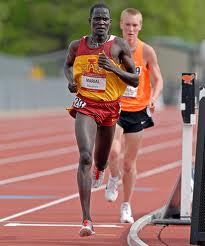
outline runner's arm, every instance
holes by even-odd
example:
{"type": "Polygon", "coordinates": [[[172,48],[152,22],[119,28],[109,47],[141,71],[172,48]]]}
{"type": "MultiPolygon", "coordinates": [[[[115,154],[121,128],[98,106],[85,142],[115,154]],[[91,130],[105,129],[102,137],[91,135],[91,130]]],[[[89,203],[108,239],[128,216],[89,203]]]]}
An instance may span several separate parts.
{"type": "Polygon", "coordinates": [[[122,42],[122,39],[118,39],[118,46],[120,46],[119,59],[121,63],[125,68],[125,70],[121,69],[118,65],[117,67],[104,53],[100,53],[98,63],[99,67],[103,68],[106,70],[111,71],[116,74],[119,78],[125,82],[125,83],[134,87],[137,87],[139,83],[138,78],[138,76],[136,72],[135,65],[131,57],[131,55],[130,50],[128,44],[123,40],[122,42]]]}
{"type": "Polygon", "coordinates": [[[155,104],[163,88],[163,81],[160,69],[157,58],[157,56],[154,50],[151,46],[147,46],[147,62],[148,68],[153,79],[153,87],[152,96],[150,100],[150,104],[149,107],[154,110],[155,104]]]}
{"type": "Polygon", "coordinates": [[[77,85],[73,78],[73,65],[76,55],[77,49],[79,45],[79,41],[78,40],[76,41],[71,42],[69,46],[67,55],[66,60],[64,64],[64,73],[68,81],[68,88],[71,93],[76,93],[77,91],[77,85]]]}

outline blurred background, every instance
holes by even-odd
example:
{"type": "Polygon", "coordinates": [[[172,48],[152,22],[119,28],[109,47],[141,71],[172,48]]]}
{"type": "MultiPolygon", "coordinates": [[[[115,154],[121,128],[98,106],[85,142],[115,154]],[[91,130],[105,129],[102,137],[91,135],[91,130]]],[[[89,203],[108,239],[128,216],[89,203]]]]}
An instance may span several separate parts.
{"type": "Polygon", "coordinates": [[[90,33],[90,27],[88,21],[90,7],[99,2],[103,2],[110,7],[112,20],[112,34],[121,36],[119,25],[120,12],[125,8],[130,7],[138,8],[143,13],[143,28],[140,34],[140,38],[154,47],[158,56],[159,62],[164,80],[164,88],[162,98],[163,103],[167,105],[178,105],[180,99],[181,77],[181,72],[196,72],[198,76],[196,86],[196,94],[199,86],[204,84],[205,78],[205,27],[204,29],[205,17],[204,13],[205,5],[204,0],[118,0],[98,1],[86,0],[0,0],[0,112],[9,112],[26,110],[59,109],[63,110],[70,104],[72,97],[69,93],[67,87],[67,81],[63,73],[63,66],[66,56],[66,50],[71,40],[78,39],[82,36],[90,33]]]}

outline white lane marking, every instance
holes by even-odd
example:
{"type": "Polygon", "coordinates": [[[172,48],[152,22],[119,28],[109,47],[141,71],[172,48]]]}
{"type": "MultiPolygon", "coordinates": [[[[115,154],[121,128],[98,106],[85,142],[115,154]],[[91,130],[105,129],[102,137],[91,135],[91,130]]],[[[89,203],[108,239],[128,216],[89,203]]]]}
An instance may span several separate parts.
{"type": "MultiPolygon", "coordinates": [[[[28,180],[40,177],[45,176],[51,175],[64,172],[67,171],[71,171],[77,168],[78,164],[73,164],[71,165],[65,166],[48,170],[34,173],[21,176],[17,177],[15,177],[3,180],[0,180],[0,185],[3,185],[16,182],[28,180]]],[[[140,150],[140,154],[150,153],[155,151],[160,150],[167,148],[175,147],[181,143],[180,140],[174,140],[176,141],[165,142],[159,143],[161,144],[152,145],[145,147],[140,150]]],[[[64,153],[68,153],[68,148],[66,148],[66,152],[64,153]]],[[[0,161],[0,165],[4,165],[1,163],[1,159],[0,161]]]]}
{"type": "Polygon", "coordinates": [[[181,165],[181,161],[178,160],[178,161],[173,162],[162,166],[157,168],[152,169],[142,173],[140,173],[137,175],[137,179],[139,179],[152,176],[156,174],[162,173],[163,172],[168,171],[172,169],[180,166],[181,165]]]}
{"type": "MultiPolygon", "coordinates": [[[[66,131],[63,132],[63,134],[61,130],[61,132],[56,135],[58,136],[49,136],[43,137],[43,136],[37,139],[31,139],[21,140],[21,138],[18,142],[6,143],[1,143],[0,150],[1,151],[11,149],[18,149],[24,147],[26,148],[32,146],[40,146],[44,143],[45,144],[55,142],[60,142],[64,140],[74,139],[75,137],[75,133],[66,133],[66,131]]],[[[175,126],[166,126],[168,127],[163,127],[155,129],[155,131],[150,132],[146,131],[144,135],[143,139],[154,137],[159,135],[163,135],[180,132],[181,130],[179,127],[175,126]]],[[[33,130],[28,132],[28,135],[26,134],[21,137],[26,137],[30,136],[31,132],[33,136],[33,130]]],[[[9,140],[15,140],[15,135],[16,134],[9,135],[11,134],[7,134],[8,138],[9,136],[14,137],[14,139],[6,139],[9,140]]],[[[46,133],[46,128],[44,132],[42,129],[40,129],[36,131],[42,131],[42,133],[46,133]]],[[[22,132],[19,133],[15,133],[17,134],[16,136],[21,136],[22,132]]],[[[56,131],[53,129],[52,134],[56,131]]],[[[3,137],[2,139],[0,135],[0,139],[3,140],[3,137]]],[[[57,129],[56,129],[57,132],[59,130],[57,129]]]]}
{"type": "Polygon", "coordinates": [[[33,129],[34,128],[27,130],[18,130],[18,128],[15,132],[8,134],[10,133],[1,133],[0,136],[1,141],[10,140],[12,141],[16,139],[20,139],[23,138],[36,136],[38,134],[47,135],[45,134],[50,134],[67,133],[67,132],[69,133],[67,129],[65,127],[65,129],[61,127],[58,128],[57,126],[55,127],[48,127],[44,126],[44,127],[37,126],[37,127],[33,129]]]}
{"type": "MultiPolygon", "coordinates": [[[[44,124],[41,128],[38,124],[34,129],[33,127],[29,129],[30,128],[25,129],[25,127],[22,129],[13,129],[16,131],[11,131],[3,133],[4,132],[0,133],[0,138],[2,141],[9,140],[17,140],[22,138],[31,137],[32,137],[38,134],[45,134],[62,133],[66,134],[68,131],[67,127],[63,128],[56,127],[57,123],[55,122],[50,122],[49,120],[48,125],[48,126],[47,128],[44,124]],[[51,124],[56,126],[53,126],[51,126],[51,124]]],[[[173,125],[173,124],[165,126],[160,126],[153,131],[145,131],[144,138],[151,137],[158,135],[160,133],[169,133],[174,132],[181,131],[182,127],[178,122],[177,125],[173,125]]],[[[62,119],[56,120],[62,122],[62,119]]]]}
{"type": "MultiPolygon", "coordinates": [[[[0,145],[0,151],[10,150],[15,149],[25,148],[37,146],[41,146],[46,144],[59,143],[66,141],[68,142],[75,139],[75,134],[73,133],[71,134],[64,134],[60,136],[53,136],[45,138],[40,138],[32,140],[26,140],[15,143],[3,144],[0,145]]],[[[162,132],[160,131],[156,133],[158,134],[153,134],[153,136],[156,136],[162,132]]],[[[174,131],[172,130],[168,133],[171,133],[176,132],[176,128],[173,129],[175,129],[174,131]]],[[[148,138],[151,136],[149,135],[145,135],[146,138],[148,138]]]]}
{"type": "Polygon", "coordinates": [[[78,163],[75,164],[67,165],[65,166],[56,168],[38,172],[25,175],[11,178],[3,180],[0,180],[0,185],[5,185],[10,183],[14,183],[16,182],[28,180],[37,178],[51,175],[61,173],[66,171],[70,171],[78,168],[78,163]]]}
{"type": "Polygon", "coordinates": [[[60,155],[72,153],[77,151],[77,146],[70,146],[72,147],[67,147],[56,149],[52,149],[36,153],[32,153],[23,155],[16,156],[5,158],[0,160],[0,165],[2,165],[9,164],[9,163],[13,164],[17,162],[27,161],[30,160],[42,158],[43,159],[50,157],[52,157],[60,155]]]}
{"type": "Polygon", "coordinates": [[[179,139],[171,140],[167,141],[159,143],[160,144],[154,144],[147,146],[143,148],[140,148],[142,149],[138,152],[141,154],[149,153],[159,150],[168,148],[175,147],[181,144],[181,139],[177,138],[179,139]]]}
{"type": "MultiPolygon", "coordinates": [[[[16,156],[5,158],[0,160],[0,165],[3,165],[11,163],[13,164],[17,162],[25,161],[30,160],[43,158],[44,159],[48,157],[52,157],[75,152],[78,150],[77,146],[72,146],[70,147],[65,147],[57,149],[51,149],[44,151],[36,153],[32,153],[23,155],[16,156]]],[[[174,147],[180,144],[181,144],[181,139],[176,139],[178,140],[171,140],[158,144],[150,145],[141,149],[140,152],[141,153],[146,153],[154,151],[161,149],[162,144],[163,145],[165,149],[166,148],[174,147]]]]}
{"type": "Polygon", "coordinates": [[[15,149],[25,148],[37,146],[40,146],[48,144],[57,143],[61,143],[64,141],[68,142],[75,139],[75,134],[73,133],[71,134],[59,134],[56,136],[42,137],[36,139],[28,140],[24,140],[16,143],[12,143],[2,144],[0,146],[0,151],[10,150],[15,149]]]}
{"type": "Polygon", "coordinates": [[[63,203],[63,202],[71,200],[79,197],[79,194],[77,193],[70,195],[53,201],[36,207],[20,212],[4,218],[0,219],[0,222],[8,221],[8,220],[19,217],[23,215],[24,215],[35,212],[36,211],[41,210],[48,207],[53,206],[57,204],[63,203]]]}
{"type": "MultiPolygon", "coordinates": [[[[53,201],[36,207],[20,212],[9,216],[4,218],[0,219],[0,222],[4,222],[18,217],[38,211],[61,203],[72,200],[76,198],[79,198],[79,193],[75,193],[75,194],[70,195],[53,201]]],[[[168,164],[163,166],[163,169],[162,167],[158,168],[155,168],[146,172],[144,172],[139,175],[137,175],[136,179],[140,179],[167,171],[180,166],[180,161],[176,161],[172,163],[168,163],[168,164]]],[[[92,189],[92,192],[96,192],[100,190],[104,190],[106,186],[107,185],[102,185],[102,186],[96,189],[92,189]]]]}
{"type": "MultiPolygon", "coordinates": [[[[3,226],[10,227],[15,227],[19,226],[23,227],[21,226],[28,227],[80,227],[83,225],[81,224],[63,224],[51,223],[53,224],[49,223],[22,223],[10,222],[12,223],[8,223],[3,226]]],[[[113,224],[96,224],[95,222],[95,227],[110,228],[122,228],[124,227],[119,225],[113,224]]]]}

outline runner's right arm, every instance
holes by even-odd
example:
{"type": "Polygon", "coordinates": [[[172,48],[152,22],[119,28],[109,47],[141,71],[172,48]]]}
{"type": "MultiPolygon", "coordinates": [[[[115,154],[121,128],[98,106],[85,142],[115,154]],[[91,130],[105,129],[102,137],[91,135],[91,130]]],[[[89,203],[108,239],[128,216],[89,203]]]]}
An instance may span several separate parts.
{"type": "Polygon", "coordinates": [[[77,91],[77,85],[73,78],[73,66],[77,51],[77,50],[79,46],[80,41],[78,40],[71,42],[69,46],[66,60],[64,64],[64,71],[65,75],[68,80],[68,88],[71,93],[76,93],[77,91]]]}

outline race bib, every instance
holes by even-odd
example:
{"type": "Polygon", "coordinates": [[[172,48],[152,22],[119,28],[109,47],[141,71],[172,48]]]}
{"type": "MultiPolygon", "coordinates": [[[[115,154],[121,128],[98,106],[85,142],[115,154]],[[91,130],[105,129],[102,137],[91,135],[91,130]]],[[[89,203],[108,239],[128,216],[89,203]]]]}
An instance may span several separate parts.
{"type": "Polygon", "coordinates": [[[86,106],[86,102],[85,102],[80,98],[76,96],[74,100],[73,105],[75,108],[82,108],[86,106]]]}
{"type": "Polygon", "coordinates": [[[128,85],[123,95],[125,97],[130,97],[135,98],[137,95],[137,91],[138,87],[136,88],[128,85]]]}
{"type": "MultiPolygon", "coordinates": [[[[123,95],[124,97],[128,97],[135,98],[137,95],[138,87],[136,88],[133,87],[128,85],[123,95]]],[[[136,69],[136,73],[139,77],[141,74],[142,68],[141,66],[137,66],[136,69]]]]}
{"type": "Polygon", "coordinates": [[[104,92],[106,88],[106,75],[104,74],[83,74],[82,76],[82,80],[81,87],[86,90],[90,90],[95,91],[104,92]]]}

